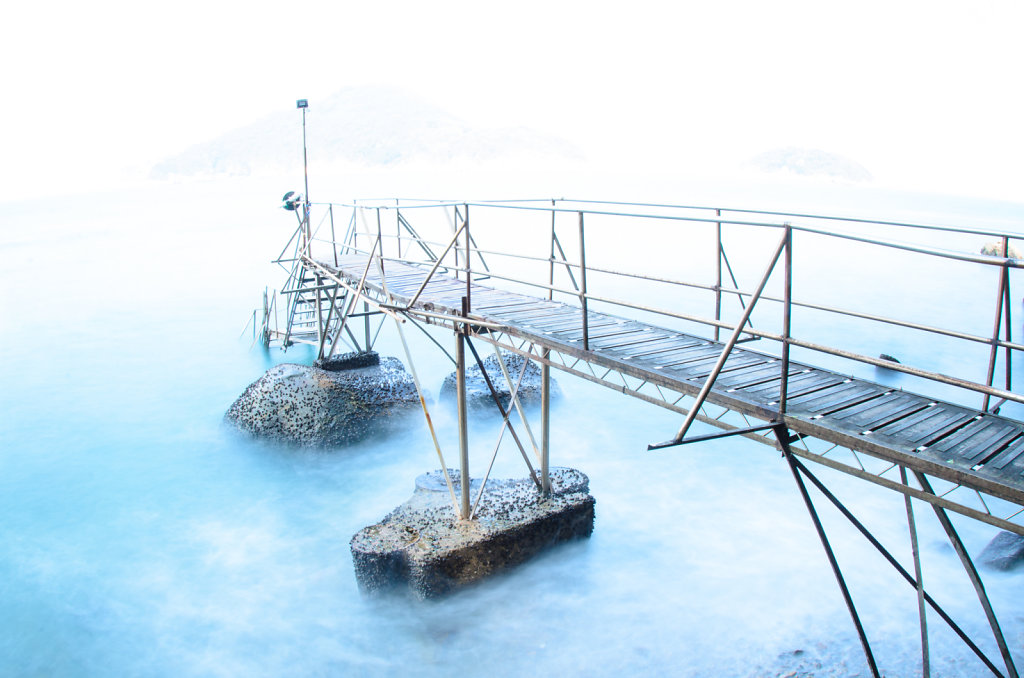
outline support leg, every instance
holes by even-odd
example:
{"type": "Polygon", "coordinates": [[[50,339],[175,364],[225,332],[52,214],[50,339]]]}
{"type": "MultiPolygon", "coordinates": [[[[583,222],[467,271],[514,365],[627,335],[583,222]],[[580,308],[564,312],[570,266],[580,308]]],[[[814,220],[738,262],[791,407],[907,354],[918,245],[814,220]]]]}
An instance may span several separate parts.
{"type": "Polygon", "coordinates": [[[881,678],[864,629],[841,571],[834,553],[798,469],[788,442],[789,438],[788,431],[785,426],[776,426],[774,430],[783,453],[790,466],[793,475],[822,544],[859,636],[871,674],[876,678],[881,678]]]}
{"type": "Polygon", "coordinates": [[[545,349],[542,355],[545,361],[541,363],[542,386],[542,397],[541,401],[542,417],[542,441],[541,475],[542,493],[551,494],[551,488],[549,471],[550,435],[550,367],[547,361],[549,357],[550,351],[545,349]]]}
{"type": "MultiPolygon", "coordinates": [[[[980,577],[971,559],[944,509],[934,504],[932,506],[941,525],[946,532],[951,544],[960,558],[964,568],[973,584],[985,613],[1006,666],[1008,677],[1013,678],[1018,678],[1018,673],[995,614],[980,577]]],[[[915,475],[922,488],[927,492],[934,494],[931,484],[923,473],[915,471],[915,475]]]]}
{"type": "MultiPolygon", "coordinates": [[[[910,496],[905,494],[904,496],[914,564],[920,623],[922,654],[922,678],[930,678],[930,659],[925,600],[922,571],[915,519],[910,496]]],[[[901,479],[904,485],[909,485],[907,475],[906,468],[901,466],[900,469],[901,479]]]]}
{"type": "Polygon", "coordinates": [[[466,393],[466,369],[465,346],[466,338],[460,327],[457,331],[456,338],[456,374],[457,402],[460,444],[460,490],[460,516],[464,521],[470,518],[470,485],[468,439],[468,423],[466,393]]]}

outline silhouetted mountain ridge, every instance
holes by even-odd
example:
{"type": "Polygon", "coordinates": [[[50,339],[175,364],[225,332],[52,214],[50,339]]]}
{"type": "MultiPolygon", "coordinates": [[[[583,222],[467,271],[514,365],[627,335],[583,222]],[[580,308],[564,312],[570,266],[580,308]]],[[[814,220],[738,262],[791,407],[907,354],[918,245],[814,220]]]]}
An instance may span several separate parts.
{"type": "MultiPolygon", "coordinates": [[[[581,152],[565,140],[523,127],[488,129],[474,127],[451,113],[401,89],[381,86],[346,88],[321,101],[311,101],[306,120],[310,162],[319,164],[346,163],[369,166],[386,166],[408,161],[425,161],[442,164],[457,160],[487,161],[520,154],[579,159],[581,152]]],[[[243,175],[265,170],[291,169],[302,162],[302,128],[298,112],[293,109],[275,113],[212,141],[196,145],[153,166],[152,178],[206,175],[243,175]]]]}

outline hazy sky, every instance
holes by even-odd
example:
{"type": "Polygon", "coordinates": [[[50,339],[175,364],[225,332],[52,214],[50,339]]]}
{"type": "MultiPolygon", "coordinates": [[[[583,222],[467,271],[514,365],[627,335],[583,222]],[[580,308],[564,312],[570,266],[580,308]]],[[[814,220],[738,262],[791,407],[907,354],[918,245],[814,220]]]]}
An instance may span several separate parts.
{"type": "Polygon", "coordinates": [[[1015,0],[963,2],[618,2],[343,2],[234,2],[185,0],[159,4],[102,0],[90,3],[38,0],[8,5],[0,31],[3,89],[0,132],[2,199],[120,176],[277,110],[294,107],[296,97],[315,101],[348,85],[381,83],[407,87],[478,125],[527,125],[574,140],[597,162],[617,162],[622,167],[730,167],[761,151],[791,145],[837,152],[861,163],[882,183],[997,195],[1020,201],[1024,176],[1022,3],[1015,0]]]}

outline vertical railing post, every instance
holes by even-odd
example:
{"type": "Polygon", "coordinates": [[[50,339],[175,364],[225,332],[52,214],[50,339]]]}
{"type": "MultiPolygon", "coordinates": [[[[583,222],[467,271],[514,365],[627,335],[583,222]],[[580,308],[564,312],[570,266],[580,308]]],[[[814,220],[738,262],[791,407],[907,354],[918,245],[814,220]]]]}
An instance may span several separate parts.
{"type": "Polygon", "coordinates": [[[351,252],[356,252],[358,249],[358,212],[359,208],[356,201],[354,199],[353,204],[352,224],[351,243],[351,252]]]}
{"type": "MultiPolygon", "coordinates": [[[[467,407],[466,392],[465,323],[456,323],[456,346],[457,402],[460,450],[460,518],[465,521],[470,515],[470,486],[467,407]]],[[[462,305],[463,318],[467,316],[468,306],[468,299],[462,298],[462,305]]]]}
{"type": "MultiPolygon", "coordinates": [[[[453,248],[455,263],[454,262],[455,271],[454,271],[456,279],[460,279],[459,262],[459,251],[458,240],[456,236],[455,244],[453,248]]],[[[460,216],[457,206],[453,206],[454,216],[452,223],[453,234],[457,235],[458,227],[458,223],[460,216]]]]}
{"type": "MultiPolygon", "coordinates": [[[[1008,264],[1004,264],[1003,271],[1004,269],[1005,277],[1003,288],[1004,328],[1004,338],[1007,343],[1012,342],[1011,303],[1010,276],[1008,264]]],[[[1005,346],[1005,389],[1012,392],[1012,350],[1009,346],[1005,346]]],[[[1009,258],[1009,242],[1008,237],[1004,237],[1003,242],[1004,257],[1009,258]]]]}
{"type": "Polygon", "coordinates": [[[550,254],[549,259],[549,280],[548,299],[553,301],[554,274],[555,256],[556,238],[555,229],[556,211],[555,209],[556,201],[552,198],[551,223],[550,254]]]}
{"type": "MultiPolygon", "coordinates": [[[[722,294],[722,225],[720,220],[716,224],[716,272],[715,295],[715,318],[716,322],[721,322],[722,294]]],[[[719,341],[721,328],[716,324],[714,331],[714,341],[719,341]]],[[[715,209],[716,218],[721,219],[721,209],[715,209]]]]}
{"type": "Polygon", "coordinates": [[[338,247],[336,239],[334,218],[333,217],[333,203],[329,203],[329,214],[331,234],[332,249],[335,266],[338,267],[338,247]]]}
{"type": "Polygon", "coordinates": [[[589,351],[589,329],[587,291],[587,283],[585,255],[584,215],[583,211],[579,211],[579,231],[580,253],[580,269],[581,273],[580,296],[582,311],[583,349],[589,351]]]}
{"type": "Polygon", "coordinates": [[[471,250],[470,224],[468,204],[464,205],[465,213],[464,229],[466,254],[466,292],[465,307],[463,313],[467,317],[471,310],[471,250]]]}
{"type": "Polygon", "coordinates": [[[399,204],[400,204],[398,199],[395,200],[396,208],[395,212],[396,216],[395,224],[396,228],[397,258],[402,259],[402,253],[401,218],[399,204]]]}
{"type": "Polygon", "coordinates": [[[781,416],[786,413],[788,393],[788,381],[790,349],[792,298],[792,226],[787,221],[784,225],[785,231],[785,259],[784,264],[785,268],[783,310],[782,344],[781,351],[781,366],[782,372],[780,386],[779,409],[781,416]]]}
{"type": "Polygon", "coordinates": [[[317,272],[314,279],[316,287],[316,309],[317,331],[317,341],[320,348],[318,352],[317,358],[323,358],[322,352],[324,340],[325,329],[323,325],[322,304],[322,291],[321,289],[323,277],[317,272]]]}
{"type": "MultiPolygon", "coordinates": [[[[1009,248],[1008,237],[1004,235],[1001,242],[1001,255],[1004,259],[1001,267],[997,293],[997,304],[990,348],[990,352],[986,384],[991,387],[994,385],[994,379],[998,350],[999,338],[1005,316],[1009,317],[1008,290],[1008,277],[1009,269],[1007,260],[1009,248]]],[[[989,411],[991,395],[985,394],[983,400],[983,411],[989,411]]],[[[1010,379],[1009,349],[1007,349],[1007,383],[1010,379]]],[[[1008,324],[1006,328],[1008,337],[1010,328],[1008,324]]]]}

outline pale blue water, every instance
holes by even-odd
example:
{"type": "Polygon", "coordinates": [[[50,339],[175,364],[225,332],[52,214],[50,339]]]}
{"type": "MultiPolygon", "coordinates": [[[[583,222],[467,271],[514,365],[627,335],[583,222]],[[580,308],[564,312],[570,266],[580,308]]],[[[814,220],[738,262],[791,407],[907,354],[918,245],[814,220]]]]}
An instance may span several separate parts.
{"type": "MultiPolygon", "coordinates": [[[[240,334],[265,285],[282,281],[265,262],[278,252],[293,223],[275,205],[280,190],[254,182],[172,186],[0,207],[0,343],[4,360],[0,410],[0,676],[227,676],[668,675],[692,676],[867,675],[859,645],[788,470],[772,450],[736,439],[652,455],[644,447],[676,432],[680,417],[589,384],[556,375],[566,397],[555,407],[554,462],[588,472],[599,516],[593,538],[554,550],[528,565],[442,602],[422,604],[399,598],[365,599],[356,589],[348,547],[351,535],[409,497],[415,475],[438,466],[425,427],[415,420],[407,433],[331,452],[296,450],[240,438],[221,419],[233,399],[275,361],[310,361],[301,350],[267,355],[240,334]]],[[[919,660],[915,596],[839,519],[824,512],[885,675],[915,675],[919,660]]],[[[977,602],[937,527],[920,506],[927,580],[940,600],[994,653],[977,602]]],[[[851,479],[821,473],[902,558],[907,554],[901,499],[851,479]]],[[[1019,664],[1024,662],[1024,575],[987,574],[985,580],[1019,664]]],[[[981,665],[932,617],[933,676],[984,675],[981,665]]],[[[495,441],[494,421],[474,426],[474,464],[483,465],[495,441]]],[[[996,530],[958,519],[969,547],[976,553],[996,530]]],[[[416,365],[434,394],[449,367],[439,359],[416,365]]],[[[436,412],[444,447],[454,449],[452,413],[436,412]]],[[[518,454],[504,454],[500,470],[518,473],[518,454]]],[[[381,351],[400,356],[396,339],[385,332],[381,351]]],[[[983,313],[989,324],[994,295],[987,295],[983,313]]]]}

